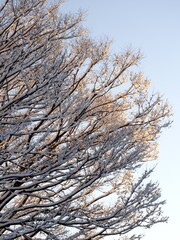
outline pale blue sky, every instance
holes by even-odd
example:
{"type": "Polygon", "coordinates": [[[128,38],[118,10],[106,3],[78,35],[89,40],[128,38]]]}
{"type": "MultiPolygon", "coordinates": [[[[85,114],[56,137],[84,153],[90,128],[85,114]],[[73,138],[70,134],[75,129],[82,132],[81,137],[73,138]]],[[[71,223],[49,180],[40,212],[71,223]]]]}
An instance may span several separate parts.
{"type": "Polygon", "coordinates": [[[180,214],[180,161],[179,157],[180,143],[179,139],[180,137],[180,72],[180,0],[67,0],[63,7],[65,11],[75,12],[79,9],[87,10],[87,17],[84,24],[90,31],[92,36],[98,38],[102,38],[106,36],[113,40],[112,50],[119,52],[125,47],[130,46],[135,49],[140,48],[145,57],[142,62],[141,68],[147,77],[152,79],[152,83],[153,89],[157,90],[164,95],[172,106],[174,114],[172,127],[163,133],[159,141],[160,145],[159,150],[160,152],[158,161],[158,165],[152,178],[158,181],[162,190],[163,199],[167,199],[167,203],[164,209],[165,213],[170,217],[168,224],[159,224],[153,227],[149,230],[144,231],[145,235],[144,240],[159,240],[180,239],[179,234],[179,230],[180,222],[179,218],[180,214]]]}

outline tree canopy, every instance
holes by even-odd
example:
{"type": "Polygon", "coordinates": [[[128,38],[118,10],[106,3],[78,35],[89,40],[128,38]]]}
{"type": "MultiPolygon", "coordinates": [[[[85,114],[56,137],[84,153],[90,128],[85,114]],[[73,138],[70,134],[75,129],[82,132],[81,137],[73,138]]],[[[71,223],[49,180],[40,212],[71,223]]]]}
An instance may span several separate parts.
{"type": "Polygon", "coordinates": [[[156,223],[168,220],[162,215],[161,206],[165,203],[161,199],[161,194],[157,183],[147,180],[154,169],[142,171],[141,168],[146,162],[157,158],[157,139],[163,128],[167,127],[170,123],[169,117],[171,112],[167,104],[158,93],[150,93],[149,88],[150,81],[137,69],[142,56],[139,52],[126,50],[120,54],[112,54],[110,48],[110,42],[106,41],[98,42],[92,39],[83,28],[81,22],[83,17],[82,13],[74,14],[61,14],[61,4],[49,4],[44,0],[3,0],[0,7],[0,159],[0,239],[6,240],[15,239],[87,239],[102,239],[108,236],[118,236],[122,239],[140,239],[132,231],[138,227],[150,227],[156,223]]]}

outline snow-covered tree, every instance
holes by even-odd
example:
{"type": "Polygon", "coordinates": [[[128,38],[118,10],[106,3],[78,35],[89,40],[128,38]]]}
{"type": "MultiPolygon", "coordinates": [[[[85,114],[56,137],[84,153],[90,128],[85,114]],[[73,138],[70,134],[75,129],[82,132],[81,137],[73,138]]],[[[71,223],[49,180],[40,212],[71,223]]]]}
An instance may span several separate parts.
{"type": "Polygon", "coordinates": [[[96,240],[115,235],[133,240],[139,238],[133,234],[133,229],[140,227],[150,227],[156,223],[168,220],[162,216],[161,206],[165,203],[159,199],[161,195],[158,185],[147,179],[153,170],[140,170],[149,161],[157,158],[157,139],[161,130],[169,125],[170,109],[158,94],[148,94],[149,82],[137,68],[142,55],[128,50],[118,55],[110,53],[109,42],[96,42],[92,40],[81,26],[82,14],[61,14],[61,5],[51,5],[44,0],[2,0],[0,8],[0,160],[0,239],[6,240],[15,239],[92,239],[96,240]]]}

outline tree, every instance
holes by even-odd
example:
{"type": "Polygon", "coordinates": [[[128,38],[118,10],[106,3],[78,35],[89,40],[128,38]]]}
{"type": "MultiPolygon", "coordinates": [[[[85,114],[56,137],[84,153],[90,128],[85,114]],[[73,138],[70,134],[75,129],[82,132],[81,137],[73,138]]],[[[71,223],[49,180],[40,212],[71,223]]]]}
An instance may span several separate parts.
{"type": "MultiPolygon", "coordinates": [[[[148,94],[149,82],[137,68],[142,54],[128,50],[118,55],[110,53],[108,41],[98,42],[93,41],[81,26],[83,15],[80,13],[75,15],[61,14],[59,10],[59,5],[50,5],[44,0],[5,0],[1,2],[0,13],[0,119],[1,123],[0,146],[0,239],[96,239],[102,239],[108,236],[118,235],[122,239],[138,227],[150,227],[156,223],[168,220],[162,216],[161,206],[165,203],[160,199],[161,195],[158,185],[147,179],[154,169],[142,171],[141,166],[157,157],[157,139],[161,130],[169,125],[170,110],[167,103],[161,99],[159,94],[148,94]]],[[[133,235],[129,239],[139,239],[139,236],[133,235]]]]}

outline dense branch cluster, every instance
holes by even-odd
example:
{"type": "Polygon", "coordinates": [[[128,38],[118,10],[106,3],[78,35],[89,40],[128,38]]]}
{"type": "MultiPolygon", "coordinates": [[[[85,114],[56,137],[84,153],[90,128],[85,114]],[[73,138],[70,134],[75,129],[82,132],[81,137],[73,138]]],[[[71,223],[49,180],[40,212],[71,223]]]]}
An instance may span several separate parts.
{"type": "MultiPolygon", "coordinates": [[[[108,41],[98,43],[89,38],[81,27],[82,14],[72,15],[60,14],[57,4],[49,6],[44,0],[5,0],[0,7],[0,162],[0,239],[68,239],[97,240],[112,235],[124,236],[137,227],[149,227],[158,222],[166,221],[161,212],[161,205],[165,203],[160,200],[160,191],[157,185],[147,180],[153,170],[147,170],[137,177],[137,172],[144,163],[157,157],[157,138],[162,129],[170,124],[168,118],[170,111],[167,104],[158,94],[148,95],[149,82],[143,75],[135,70],[141,57],[140,53],[134,53],[128,50],[118,55],[111,55],[108,41]]],[[[130,239],[139,239],[134,234],[130,239]]]]}

